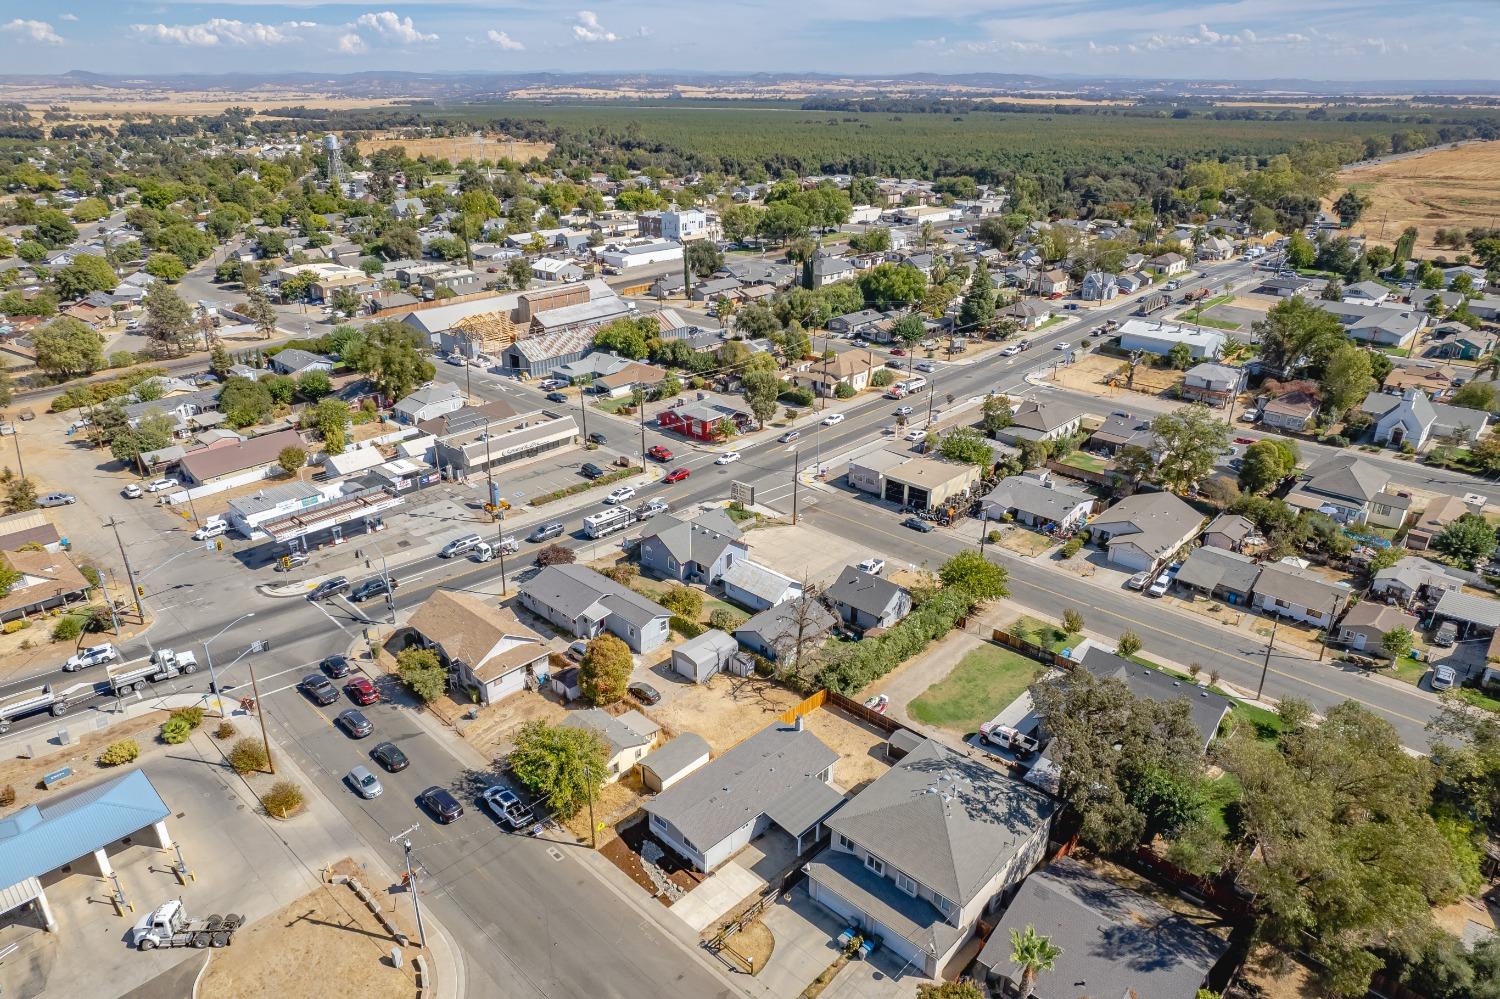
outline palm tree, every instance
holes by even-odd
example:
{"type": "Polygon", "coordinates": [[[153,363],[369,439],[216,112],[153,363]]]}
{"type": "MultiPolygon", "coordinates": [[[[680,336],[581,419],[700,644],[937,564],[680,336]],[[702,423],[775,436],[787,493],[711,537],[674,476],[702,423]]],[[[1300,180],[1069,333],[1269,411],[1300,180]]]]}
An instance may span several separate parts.
{"type": "Polygon", "coordinates": [[[1020,968],[1021,974],[1019,989],[1022,999],[1030,997],[1039,972],[1053,970],[1056,958],[1062,953],[1062,949],[1051,942],[1050,938],[1037,933],[1034,926],[1028,924],[1024,931],[1009,931],[1012,947],[1011,962],[1020,968]]]}

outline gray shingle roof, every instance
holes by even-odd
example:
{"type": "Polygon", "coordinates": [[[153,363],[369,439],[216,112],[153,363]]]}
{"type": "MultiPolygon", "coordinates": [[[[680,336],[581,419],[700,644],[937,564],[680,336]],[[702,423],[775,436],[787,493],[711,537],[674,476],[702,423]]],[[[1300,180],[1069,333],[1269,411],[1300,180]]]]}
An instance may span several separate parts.
{"type": "Polygon", "coordinates": [[[806,866],[810,879],[825,885],[856,908],[903,938],[918,945],[929,954],[945,954],[965,931],[948,923],[930,902],[897,889],[893,882],[868,870],[856,855],[827,848],[806,866]]]}
{"type": "Polygon", "coordinates": [[[1059,485],[1048,485],[1033,477],[1016,475],[1001,479],[994,490],[984,498],[983,503],[1007,510],[1013,509],[1051,521],[1060,521],[1081,504],[1092,502],[1093,497],[1082,490],[1059,485]]]}
{"type": "Polygon", "coordinates": [[[929,739],[868,786],[827,821],[828,826],[960,906],[972,900],[1015,855],[1036,830],[1048,823],[1056,805],[1047,795],[929,739]]]}
{"type": "Polygon", "coordinates": [[[1181,700],[1188,704],[1192,723],[1199,732],[1205,749],[1217,732],[1219,725],[1232,708],[1232,702],[1224,696],[1110,653],[1093,645],[1086,650],[1082,665],[1100,678],[1111,678],[1123,681],[1136,697],[1161,702],[1181,700]]]}
{"type": "Polygon", "coordinates": [[[1252,559],[1234,552],[1210,546],[1196,548],[1183,563],[1176,580],[1183,585],[1192,586],[1211,592],[1215,587],[1222,586],[1229,590],[1240,593],[1250,593],[1261,569],[1252,559]]]}
{"type": "Polygon", "coordinates": [[[1500,602],[1494,599],[1464,593],[1454,590],[1444,592],[1438,603],[1434,613],[1436,617],[1448,617],[1492,628],[1500,628],[1500,602]]]}
{"type": "Polygon", "coordinates": [[[1387,473],[1354,455],[1341,453],[1309,469],[1304,489],[1334,497],[1358,500],[1361,504],[1366,503],[1383,489],[1389,480],[1387,473]]]}
{"type": "Polygon", "coordinates": [[[665,608],[585,566],[573,565],[555,565],[547,567],[521,587],[521,593],[573,619],[588,613],[596,619],[615,613],[640,629],[659,617],[671,615],[665,608]]]}
{"type": "Polygon", "coordinates": [[[1164,492],[1134,494],[1098,516],[1094,522],[1095,526],[1119,524],[1129,524],[1136,529],[1130,532],[1118,531],[1111,532],[1110,544],[1117,540],[1134,544],[1153,557],[1158,557],[1168,554],[1181,544],[1203,519],[1202,515],[1173,494],[1164,492]]]}
{"type": "Polygon", "coordinates": [[[848,606],[878,618],[903,592],[902,587],[882,577],[865,572],[853,566],[846,566],[835,583],[827,589],[826,596],[831,601],[848,606]]]}
{"type": "Polygon", "coordinates": [[[1259,595],[1277,598],[1288,603],[1299,605],[1311,611],[1321,612],[1340,605],[1349,597],[1349,591],[1311,572],[1284,563],[1272,563],[1263,567],[1255,584],[1255,590],[1259,595]]]}
{"type": "Polygon", "coordinates": [[[692,732],[683,732],[666,742],[641,760],[639,765],[645,770],[649,770],[663,780],[667,780],[681,773],[697,761],[710,755],[710,746],[702,736],[692,732]]]}
{"type": "MultiPolygon", "coordinates": [[[[755,615],[734,631],[736,637],[742,634],[757,634],[766,645],[774,648],[780,643],[794,638],[797,624],[797,605],[800,600],[811,600],[805,596],[770,608],[755,615]]],[[[820,603],[813,601],[815,606],[810,613],[818,634],[825,633],[837,624],[837,619],[820,603]]]]}
{"type": "Polygon", "coordinates": [[[661,727],[637,711],[630,711],[618,718],[598,708],[590,708],[569,713],[561,724],[566,727],[583,728],[598,732],[611,747],[612,755],[617,755],[627,749],[650,744],[661,727]]]}
{"type": "Polygon", "coordinates": [[[726,548],[740,540],[742,533],[724,510],[713,510],[689,521],[669,516],[658,519],[655,527],[643,533],[640,540],[656,539],[679,564],[694,562],[704,566],[712,565],[726,548]]]}

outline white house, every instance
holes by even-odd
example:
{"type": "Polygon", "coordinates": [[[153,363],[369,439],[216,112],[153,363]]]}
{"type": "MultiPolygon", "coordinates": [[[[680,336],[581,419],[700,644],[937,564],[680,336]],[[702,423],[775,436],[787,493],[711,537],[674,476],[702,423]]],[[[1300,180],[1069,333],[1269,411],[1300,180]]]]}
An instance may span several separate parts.
{"type": "Polygon", "coordinates": [[[513,612],[462,590],[441,589],[433,593],[414,613],[408,625],[421,644],[435,651],[460,687],[475,690],[479,703],[489,705],[530,687],[546,672],[550,651],[546,639],[521,622],[513,612]]]}

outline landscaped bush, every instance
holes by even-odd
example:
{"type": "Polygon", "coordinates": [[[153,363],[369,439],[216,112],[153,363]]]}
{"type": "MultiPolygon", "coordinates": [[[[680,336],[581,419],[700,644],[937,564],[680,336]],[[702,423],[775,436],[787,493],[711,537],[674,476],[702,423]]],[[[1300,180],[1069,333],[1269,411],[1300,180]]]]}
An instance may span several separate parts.
{"type": "Polygon", "coordinates": [[[628,563],[621,563],[600,570],[601,574],[622,585],[629,585],[630,581],[640,575],[637,567],[628,563]]]}
{"type": "Polygon", "coordinates": [[[191,734],[192,726],[184,719],[174,716],[162,724],[160,730],[160,737],[163,742],[169,745],[176,745],[185,742],[191,734]]]}
{"type": "Polygon", "coordinates": [[[562,489],[532,497],[528,502],[534,506],[539,506],[586,491],[593,488],[610,484],[633,475],[640,471],[636,466],[611,470],[597,479],[580,482],[562,489]]]}
{"type": "Polygon", "coordinates": [[[958,621],[973,609],[977,599],[961,587],[949,587],[938,592],[883,635],[856,642],[836,643],[825,651],[825,663],[816,677],[822,685],[837,692],[851,696],[922,649],[932,641],[948,633],[958,621]]]}
{"type": "Polygon", "coordinates": [[[674,614],[669,621],[671,629],[684,637],[689,639],[697,637],[707,630],[703,625],[682,616],[674,614]]]}
{"type": "Polygon", "coordinates": [[[104,767],[113,767],[122,765],[135,761],[139,755],[139,745],[134,739],[123,739],[110,744],[100,755],[97,762],[104,767]]]}
{"type": "Polygon", "coordinates": [[[1071,558],[1077,554],[1081,549],[1084,543],[1084,538],[1080,535],[1075,535],[1066,542],[1063,546],[1060,553],[1062,558],[1066,559],[1071,558]]]}
{"type": "Polygon", "coordinates": [[[661,605],[681,616],[695,621],[701,614],[703,603],[703,597],[702,593],[688,586],[673,586],[660,600],[661,605]]]}
{"type": "Polygon", "coordinates": [[[710,626],[725,632],[731,632],[746,620],[744,616],[726,608],[718,608],[710,614],[710,626]]]}
{"type": "Polygon", "coordinates": [[[247,737],[237,741],[231,749],[227,757],[229,764],[236,773],[242,774],[267,770],[269,766],[269,762],[264,745],[260,740],[247,737]]]}
{"type": "Polygon", "coordinates": [[[403,650],[397,657],[397,672],[401,678],[424,703],[434,701],[445,692],[447,685],[447,671],[433,650],[414,647],[403,650]]]}
{"type": "Polygon", "coordinates": [[[56,620],[51,630],[50,636],[53,641],[74,641],[84,632],[84,618],[68,615],[56,620]]]}
{"type": "Polygon", "coordinates": [[[814,392],[810,389],[800,387],[788,388],[779,398],[784,402],[788,402],[803,407],[810,407],[815,401],[814,392]]]}
{"type": "Polygon", "coordinates": [[[847,382],[841,381],[836,385],[834,394],[839,399],[848,399],[853,397],[856,393],[854,387],[847,382]]]}
{"type": "Polygon", "coordinates": [[[300,786],[290,781],[278,781],[262,797],[262,803],[269,815],[281,819],[286,819],[300,811],[305,803],[305,795],[300,786]]]}
{"type": "Polygon", "coordinates": [[[30,627],[32,622],[28,619],[14,619],[3,624],[0,629],[5,634],[12,634],[16,632],[30,627]]]}
{"type": "Polygon", "coordinates": [[[214,731],[214,737],[220,740],[225,740],[230,738],[237,734],[237,730],[233,724],[226,720],[220,723],[214,731]]]}
{"type": "Polygon", "coordinates": [[[178,709],[172,713],[169,720],[181,720],[187,723],[191,729],[195,729],[201,725],[205,714],[205,709],[200,706],[191,706],[178,709]]]}
{"type": "Polygon", "coordinates": [[[873,387],[885,387],[891,385],[895,378],[895,374],[889,369],[883,368],[874,373],[871,377],[870,382],[873,387]]]}

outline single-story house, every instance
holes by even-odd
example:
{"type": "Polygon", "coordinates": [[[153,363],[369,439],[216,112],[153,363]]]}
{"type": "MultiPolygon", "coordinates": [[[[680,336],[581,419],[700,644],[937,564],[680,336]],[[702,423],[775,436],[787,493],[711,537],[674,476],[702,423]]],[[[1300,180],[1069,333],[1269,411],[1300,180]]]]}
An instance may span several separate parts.
{"type": "Polygon", "coordinates": [[[639,765],[642,784],[647,791],[660,794],[709,762],[711,755],[709,743],[701,736],[692,732],[683,732],[664,743],[640,760],[639,765]]]}
{"type": "Polygon", "coordinates": [[[1237,552],[1218,547],[1205,545],[1192,551],[1177,574],[1176,583],[1233,605],[1244,605],[1250,602],[1260,568],[1252,559],[1237,552]]]}
{"type": "Polygon", "coordinates": [[[655,744],[661,730],[657,723],[636,710],[629,710],[618,716],[612,715],[598,708],[589,708],[570,712],[561,724],[565,727],[589,729],[598,733],[604,739],[609,751],[607,780],[613,782],[626,774],[647,755],[655,744]]]}
{"type": "Polygon", "coordinates": [[[804,591],[802,584],[784,575],[746,558],[738,559],[726,568],[720,580],[726,599],[752,611],[762,611],[796,597],[804,591]]]}
{"type": "Polygon", "coordinates": [[[837,625],[838,619],[818,600],[804,593],[753,616],[733,632],[733,637],[744,648],[771,661],[794,660],[802,652],[821,643],[821,638],[837,625]]]}
{"type": "Polygon", "coordinates": [[[1418,617],[1393,606],[1372,601],[1363,601],[1350,609],[1338,626],[1339,641],[1352,649],[1359,651],[1383,652],[1382,644],[1387,633],[1400,627],[1416,635],[1419,627],[1418,617]]]}
{"type": "Polygon", "coordinates": [[[1278,562],[1263,566],[1255,584],[1253,605],[1259,610],[1326,628],[1330,626],[1350,596],[1349,590],[1325,579],[1317,574],[1288,563],[1278,562]]]}
{"type": "Polygon", "coordinates": [[[900,621],[911,611],[912,601],[909,591],[885,578],[864,571],[854,566],[846,566],[834,584],[826,590],[825,597],[843,622],[862,631],[889,627],[900,621]]]}
{"type": "Polygon", "coordinates": [[[283,450],[289,447],[305,449],[305,443],[296,430],[287,429],[234,444],[203,449],[185,454],[180,463],[180,477],[184,484],[192,486],[220,482],[247,483],[279,472],[278,457],[283,450]]]}
{"type": "Polygon", "coordinates": [[[1318,400],[1308,393],[1298,391],[1268,400],[1262,406],[1260,412],[1260,422],[1269,428],[1300,433],[1309,430],[1320,408],[1318,400]]]}
{"type": "Polygon", "coordinates": [[[641,536],[638,552],[641,568],[661,578],[708,584],[716,583],[737,560],[748,559],[748,546],[742,539],[741,531],[724,510],[712,510],[689,522],[669,515],[656,518],[641,536]]]}
{"type": "Polygon", "coordinates": [[[1371,598],[1394,597],[1403,605],[1409,605],[1419,598],[1429,598],[1447,592],[1461,590],[1464,580],[1448,571],[1445,566],[1418,556],[1406,556],[1391,566],[1376,571],[1369,588],[1371,598]]]}
{"type": "Polygon", "coordinates": [[[278,374],[295,376],[310,371],[331,372],[335,363],[332,358],[297,348],[288,348],[277,353],[269,359],[269,364],[278,374]]]}
{"type": "Polygon", "coordinates": [[[863,348],[840,352],[833,360],[820,362],[803,371],[793,371],[788,374],[788,380],[794,387],[811,389],[819,395],[830,396],[834,395],[840,383],[847,383],[858,392],[868,387],[870,378],[875,371],[884,369],[884,359],[863,348]]]}
{"type": "Polygon", "coordinates": [[[1034,290],[1038,295],[1045,296],[1060,295],[1065,294],[1070,286],[1070,278],[1067,272],[1060,269],[1054,269],[1037,274],[1034,283],[1034,290]]]}
{"type": "Polygon", "coordinates": [[[1000,309],[997,314],[1000,318],[1013,320],[1020,324],[1021,328],[1028,331],[1038,329],[1056,313],[1053,303],[1043,300],[1019,299],[1011,304],[1000,309]]]}
{"type": "Polygon", "coordinates": [[[637,389],[647,393],[664,382],[667,376],[666,370],[658,366],[639,362],[629,362],[617,370],[595,379],[591,387],[592,391],[608,398],[620,398],[631,395],[637,389]]]}
{"type": "Polygon", "coordinates": [[[1067,530],[1082,523],[1093,509],[1094,498],[1085,491],[1057,483],[1047,471],[1031,471],[1001,479],[995,488],[982,500],[982,515],[985,520],[1001,520],[1007,515],[1021,523],[1035,528],[1067,530]]]}
{"type": "Polygon", "coordinates": [[[842,333],[847,332],[859,332],[875,323],[880,322],[884,317],[883,313],[874,309],[863,309],[858,311],[837,316],[828,321],[827,328],[832,332],[842,333]]]}
{"type": "Polygon", "coordinates": [[[464,407],[466,400],[462,389],[453,382],[434,381],[417,389],[397,402],[392,411],[392,418],[398,423],[414,425],[452,413],[464,407]]]}
{"type": "Polygon", "coordinates": [[[1127,412],[1119,411],[1112,413],[1088,438],[1089,449],[1105,451],[1113,456],[1128,447],[1137,447],[1149,450],[1155,449],[1158,443],[1149,418],[1136,416],[1127,412]]]}
{"type": "Polygon", "coordinates": [[[1205,750],[1216,736],[1223,721],[1232,711],[1233,703],[1230,699],[1213,691],[1183,682],[1171,674],[1144,666],[1091,644],[1083,653],[1082,665],[1097,677],[1117,680],[1125,684],[1136,698],[1165,702],[1181,700],[1188,704],[1190,721],[1199,734],[1201,745],[1205,750]]]}
{"type": "Polygon", "coordinates": [[[24,618],[86,599],[92,586],[64,552],[44,549],[40,551],[0,551],[0,558],[18,577],[7,592],[0,599],[0,622],[24,618]]]}
{"type": "Polygon", "coordinates": [[[976,959],[980,977],[998,996],[1018,995],[1019,972],[1011,960],[1011,934],[1033,928],[1062,951],[1049,968],[1040,972],[1031,987],[1033,999],[1076,999],[1081,989],[1099,987],[1099,995],[1138,997],[1156,999],[1189,999],[1207,986],[1210,972],[1228,948],[1228,941],[1206,931],[1194,921],[1110,880],[1078,860],[1067,856],[1026,878],[976,959]]]}
{"type": "Polygon", "coordinates": [[[521,606],[581,639],[591,639],[607,631],[622,639],[635,653],[647,653],[668,641],[670,612],[665,608],[585,566],[569,564],[548,566],[520,587],[518,598],[521,606]]]}
{"type": "Polygon", "coordinates": [[[1248,539],[1256,535],[1255,525],[1247,517],[1226,513],[1222,513],[1209,523],[1202,534],[1202,541],[1205,546],[1236,552],[1240,552],[1248,539]]]}
{"type": "Polygon", "coordinates": [[[1148,261],[1149,265],[1156,273],[1170,276],[1183,273],[1187,268],[1187,259],[1180,254],[1176,253],[1166,253],[1152,258],[1148,261]]]}
{"type": "Polygon", "coordinates": [[[1342,523],[1362,523],[1368,518],[1372,502],[1382,492],[1389,481],[1389,474],[1354,454],[1345,452],[1334,456],[1310,468],[1304,473],[1303,480],[1285,498],[1289,504],[1300,509],[1310,509],[1328,514],[1342,523]]]}
{"type": "Polygon", "coordinates": [[[549,650],[546,639],[521,622],[509,609],[462,590],[439,589],[426,599],[413,615],[408,625],[420,644],[435,651],[457,686],[477,690],[479,703],[489,705],[535,685],[547,672],[549,650]]]}
{"type": "Polygon", "coordinates": [[[981,919],[992,918],[1044,855],[1056,802],[1044,793],[928,738],[827,819],[833,842],[806,866],[809,895],[864,936],[877,938],[898,963],[908,964],[922,976],[935,977],[968,940],[981,919]]]}
{"type": "Polygon", "coordinates": [[[1013,410],[1011,424],[996,431],[993,436],[1004,443],[1017,444],[1027,440],[1046,441],[1066,437],[1078,431],[1084,413],[1076,407],[1062,402],[1027,400],[1017,404],[1013,410]]]}
{"type": "Polygon", "coordinates": [[[842,794],[831,784],[839,755],[803,727],[800,715],[792,725],[778,722],[756,733],[671,786],[645,804],[650,830],[702,872],[714,870],[754,839],[776,826],[793,839],[797,855],[820,838],[822,822],[845,802],[842,794]]]}
{"type": "Polygon", "coordinates": [[[1390,297],[1392,293],[1390,288],[1376,281],[1368,280],[1345,286],[1342,297],[1342,303],[1370,306],[1378,306],[1384,304],[1390,297]]]}
{"type": "Polygon", "coordinates": [[[711,628],[694,638],[687,640],[672,650],[671,663],[674,672],[696,683],[704,683],[712,676],[726,669],[739,653],[739,647],[736,641],[723,631],[711,628]]]}
{"type": "Polygon", "coordinates": [[[49,551],[59,550],[61,543],[61,536],[43,509],[33,509],[0,516],[0,551],[16,551],[30,544],[38,545],[49,551]]]}
{"type": "Polygon", "coordinates": [[[1202,515],[1173,494],[1166,492],[1133,494],[1102,513],[1090,524],[1091,540],[1106,547],[1108,561],[1134,571],[1154,569],[1199,534],[1203,521],[1202,515]]]}
{"type": "Polygon", "coordinates": [[[1418,551],[1427,550],[1433,540],[1450,524],[1466,513],[1481,514],[1484,504],[1483,500],[1476,496],[1477,503],[1464,497],[1444,495],[1434,500],[1424,508],[1408,531],[1405,540],[1405,547],[1418,551]]]}

